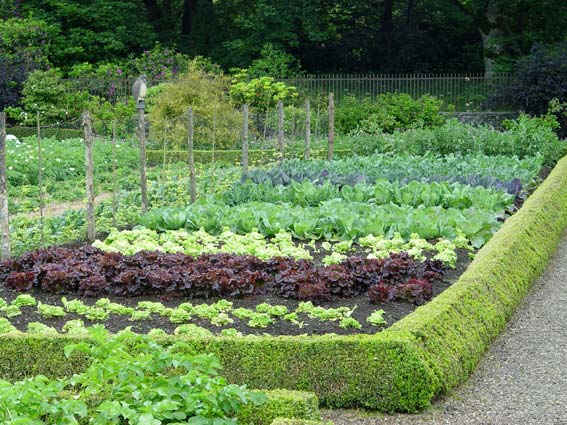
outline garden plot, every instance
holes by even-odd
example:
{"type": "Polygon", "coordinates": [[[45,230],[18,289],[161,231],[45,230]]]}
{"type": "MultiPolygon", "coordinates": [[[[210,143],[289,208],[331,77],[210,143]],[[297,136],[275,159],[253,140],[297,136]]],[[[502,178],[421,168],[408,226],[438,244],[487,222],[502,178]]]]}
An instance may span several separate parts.
{"type": "Polygon", "coordinates": [[[438,156],[378,155],[333,161],[287,161],[275,168],[253,171],[245,183],[223,184],[216,193],[203,196],[197,203],[183,207],[178,201],[135,218],[133,230],[111,230],[107,238],[90,246],[77,245],[30,252],[2,264],[0,279],[3,283],[1,307],[3,332],[16,330],[34,333],[82,333],[89,324],[102,323],[114,332],[129,326],[141,333],[201,336],[277,335],[375,333],[392,324],[446,289],[465,269],[476,251],[485,244],[535,186],[543,159],[477,155],[438,156]]]}

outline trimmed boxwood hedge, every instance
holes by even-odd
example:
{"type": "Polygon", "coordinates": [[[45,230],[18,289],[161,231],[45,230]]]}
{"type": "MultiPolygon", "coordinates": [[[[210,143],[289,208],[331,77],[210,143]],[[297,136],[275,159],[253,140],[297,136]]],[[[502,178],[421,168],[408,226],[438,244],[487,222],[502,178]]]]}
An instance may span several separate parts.
{"type": "Polygon", "coordinates": [[[272,423],[271,425],[333,425],[333,422],[329,421],[323,422],[319,421],[315,421],[300,419],[299,419],[276,418],[272,423]]]}
{"type": "MultiPolygon", "coordinates": [[[[231,382],[246,383],[249,387],[270,389],[283,388],[316,392],[322,404],[332,407],[347,407],[362,406],[385,411],[415,411],[428,406],[434,396],[443,394],[464,380],[474,368],[490,342],[501,330],[534,281],[545,268],[567,226],[567,158],[563,158],[546,180],[526,202],[521,210],[507,221],[487,245],[479,251],[474,261],[457,282],[435,299],[377,335],[299,337],[262,337],[187,339],[191,352],[212,352],[219,357],[224,367],[223,373],[231,382]]],[[[40,373],[52,376],[66,375],[84,368],[87,360],[79,355],[66,360],[62,350],[70,338],[62,336],[5,335],[0,337],[0,376],[6,379],[17,379],[40,373]]]]}
{"type": "Polygon", "coordinates": [[[416,337],[424,355],[424,360],[436,377],[435,394],[443,394],[466,379],[474,369],[489,344],[500,332],[537,277],[542,273],[556,249],[567,228],[567,156],[557,164],[545,181],[528,199],[518,213],[508,219],[494,237],[477,254],[475,259],[456,283],[429,303],[421,307],[389,328],[388,333],[409,332],[416,337]]]}
{"type": "MultiPolygon", "coordinates": [[[[279,150],[273,149],[249,149],[249,163],[265,163],[271,161],[277,160],[280,156],[279,150]]],[[[234,164],[240,164],[242,158],[242,154],[241,150],[215,150],[214,155],[215,161],[219,161],[234,164]]],[[[186,162],[188,158],[188,152],[185,150],[167,150],[166,155],[165,162],[168,163],[181,161],[186,162]]],[[[209,150],[194,150],[194,161],[197,163],[208,163],[212,161],[213,155],[213,151],[209,150]]],[[[148,163],[151,165],[157,165],[164,162],[164,154],[163,150],[147,150],[148,163]]],[[[323,159],[327,157],[327,149],[313,148],[311,151],[311,157],[317,159],[323,159]]],[[[335,148],[334,152],[335,158],[347,157],[352,154],[352,149],[335,148]]],[[[286,158],[303,158],[303,151],[288,151],[286,153],[286,158]]]]}
{"type": "Polygon", "coordinates": [[[296,420],[307,424],[320,420],[319,403],[315,394],[307,392],[283,390],[274,390],[272,391],[266,391],[268,402],[261,406],[245,406],[243,410],[238,417],[238,422],[242,424],[265,425],[271,425],[276,418],[286,418],[286,420],[296,420]]]}

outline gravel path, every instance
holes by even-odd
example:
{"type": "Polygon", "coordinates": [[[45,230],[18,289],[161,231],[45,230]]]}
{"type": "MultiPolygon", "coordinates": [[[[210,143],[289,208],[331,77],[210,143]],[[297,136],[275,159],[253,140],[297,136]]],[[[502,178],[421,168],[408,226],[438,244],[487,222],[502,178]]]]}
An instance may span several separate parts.
{"type": "Polygon", "coordinates": [[[535,285],[503,333],[493,344],[469,381],[444,400],[437,401],[430,410],[417,415],[403,415],[387,416],[357,411],[325,411],[324,416],[339,425],[392,425],[437,424],[530,425],[567,424],[567,236],[560,246],[547,270],[535,285]]]}

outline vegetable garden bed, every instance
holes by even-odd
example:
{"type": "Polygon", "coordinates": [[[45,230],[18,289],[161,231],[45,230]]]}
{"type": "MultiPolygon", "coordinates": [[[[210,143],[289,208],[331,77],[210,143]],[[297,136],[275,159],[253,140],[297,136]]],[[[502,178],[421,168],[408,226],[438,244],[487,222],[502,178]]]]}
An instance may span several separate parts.
{"type": "MultiPolygon", "coordinates": [[[[32,292],[41,305],[16,306],[24,314],[4,318],[6,329],[26,330],[30,322],[42,321],[56,330],[39,325],[31,326],[36,335],[12,333],[0,337],[0,375],[14,379],[33,373],[64,375],[84,368],[87,360],[81,357],[64,358],[61,351],[66,340],[85,338],[82,323],[104,319],[112,330],[131,325],[138,331],[149,331],[166,341],[185,340],[187,350],[217,354],[230,381],[258,388],[284,388],[314,391],[327,406],[364,406],[384,410],[412,411],[427,406],[434,395],[439,394],[463,378],[457,373],[445,382],[440,380],[465,360],[467,369],[478,360],[479,349],[469,355],[467,340],[446,346],[434,332],[450,332],[453,321],[472,342],[484,348],[490,337],[477,342],[477,334],[467,334],[469,323],[485,313],[481,304],[458,316],[460,300],[453,295],[463,292],[461,281],[468,280],[482,298],[485,286],[468,275],[491,270],[503,279],[510,273],[526,288],[552,248],[541,247],[541,256],[525,257],[522,246],[508,246],[499,239],[500,232],[477,254],[481,257],[459,277],[470,261],[467,249],[482,247],[513,210],[514,197],[533,186],[542,160],[477,156],[472,169],[484,171],[477,175],[466,172],[469,166],[462,157],[398,158],[385,156],[325,164],[314,161],[305,170],[276,168],[255,176],[261,179],[185,208],[156,209],[139,219],[148,228],[125,232],[111,232],[110,237],[92,247],[32,252],[3,265],[1,280],[8,287],[32,292]],[[516,253],[525,265],[510,264],[497,249],[490,259],[481,253],[495,245],[516,253]],[[418,184],[400,181],[399,163],[424,176],[418,184]],[[446,320],[423,314],[450,299],[452,309],[446,320]],[[347,173],[356,162],[364,172],[365,180],[347,173]],[[23,360],[9,368],[3,366],[9,357],[23,360]],[[429,347],[426,339],[431,331],[438,346],[429,347]],[[384,330],[379,315],[392,325],[384,330]],[[529,268],[525,275],[509,268],[529,268]],[[316,185],[305,184],[305,178],[316,179],[316,185]],[[424,317],[422,324],[412,320],[416,315],[424,317]],[[267,327],[249,326],[253,323],[269,323],[267,327]],[[340,186],[340,194],[326,183],[340,186]],[[99,297],[79,302],[87,295],[99,297]],[[420,308],[433,294],[438,296],[420,308]],[[374,326],[366,321],[374,315],[374,326]],[[456,182],[450,173],[461,176],[456,182]],[[248,184],[257,184],[250,193],[248,184]],[[387,168],[388,161],[398,165],[387,168]]],[[[567,184],[562,171],[555,170],[534,196],[545,203],[530,199],[511,220],[516,231],[526,239],[517,243],[530,246],[534,230],[547,225],[567,184]],[[524,222],[532,226],[527,235],[524,222]]],[[[17,294],[5,288],[3,312],[13,311],[17,294]]],[[[500,311],[488,309],[490,317],[476,327],[501,325],[500,311]]],[[[560,222],[545,231],[552,245],[560,222]]],[[[512,287],[500,288],[497,280],[493,290],[519,292],[512,287]]]]}

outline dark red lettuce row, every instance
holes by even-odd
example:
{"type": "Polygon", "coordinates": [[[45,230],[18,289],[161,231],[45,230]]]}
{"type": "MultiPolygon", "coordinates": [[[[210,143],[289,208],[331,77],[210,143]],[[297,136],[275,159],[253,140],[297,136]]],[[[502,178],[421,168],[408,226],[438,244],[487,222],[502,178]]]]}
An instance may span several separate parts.
{"type": "Polygon", "coordinates": [[[265,261],[253,256],[243,256],[223,253],[215,254],[206,254],[196,257],[180,254],[167,254],[155,251],[143,251],[129,257],[118,253],[106,253],[89,245],[77,249],[53,248],[26,253],[20,258],[4,261],[0,268],[0,281],[7,287],[22,291],[37,288],[53,294],[77,293],[87,296],[131,296],[154,295],[170,298],[175,297],[198,298],[221,297],[231,298],[270,293],[301,300],[328,300],[355,296],[367,293],[373,302],[384,302],[400,299],[420,303],[432,297],[432,283],[443,275],[443,268],[438,261],[415,261],[405,253],[392,254],[387,258],[378,260],[355,257],[348,258],[340,264],[327,266],[318,265],[312,261],[280,257],[265,261]]]}

